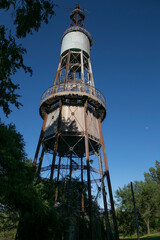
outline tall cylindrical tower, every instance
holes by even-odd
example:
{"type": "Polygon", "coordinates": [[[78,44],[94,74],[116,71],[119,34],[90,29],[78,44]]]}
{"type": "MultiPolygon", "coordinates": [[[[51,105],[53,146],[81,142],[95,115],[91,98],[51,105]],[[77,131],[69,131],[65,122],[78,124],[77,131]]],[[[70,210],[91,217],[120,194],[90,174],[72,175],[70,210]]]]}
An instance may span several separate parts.
{"type": "MultiPolygon", "coordinates": [[[[34,163],[37,167],[37,176],[42,179],[42,173],[46,172],[44,177],[51,181],[55,181],[65,185],[64,191],[68,191],[67,200],[69,209],[68,213],[71,219],[75,213],[84,216],[89,216],[90,222],[90,239],[94,239],[93,218],[93,209],[94,201],[102,207],[101,195],[103,200],[108,239],[112,239],[112,237],[108,215],[106,195],[107,190],[110,198],[111,212],[113,217],[114,235],[118,240],[118,233],[115,215],[113,199],[105,148],[102,131],[101,124],[106,115],[106,104],[105,99],[101,92],[95,88],[90,57],[90,52],[93,42],[91,35],[83,26],[83,21],[85,17],[84,13],[77,4],[75,9],[71,12],[70,17],[71,21],[70,26],[64,33],[62,37],[60,59],[53,85],[44,92],[41,98],[39,110],[41,116],[44,120],[34,160],[34,163]],[[105,177],[108,185],[108,191],[105,187],[105,177]],[[80,191],[77,190],[77,183],[81,186],[80,191]],[[71,191],[75,194],[75,198],[71,198],[71,191]],[[49,155],[50,162],[45,159],[49,155]],[[38,157],[41,149],[41,154],[39,160],[38,157]],[[87,185],[87,193],[84,191],[87,185]]],[[[63,201],[59,200],[58,187],[56,188],[55,198],[56,206],[62,206],[63,201]]]]}

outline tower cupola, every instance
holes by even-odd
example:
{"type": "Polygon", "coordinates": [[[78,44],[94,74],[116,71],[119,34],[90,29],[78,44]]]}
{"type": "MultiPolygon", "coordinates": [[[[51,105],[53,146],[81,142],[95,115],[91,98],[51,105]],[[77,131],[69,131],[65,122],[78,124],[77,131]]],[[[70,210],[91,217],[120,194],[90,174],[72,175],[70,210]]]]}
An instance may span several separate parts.
{"type": "Polygon", "coordinates": [[[93,41],[91,35],[84,27],[83,21],[85,18],[84,12],[81,10],[79,5],[77,4],[75,9],[74,9],[70,15],[71,21],[70,26],[64,33],[62,37],[61,48],[61,55],[63,55],[67,50],[72,49],[76,49],[83,50],[86,54],[90,56],[90,50],[93,44],[93,41]]]}

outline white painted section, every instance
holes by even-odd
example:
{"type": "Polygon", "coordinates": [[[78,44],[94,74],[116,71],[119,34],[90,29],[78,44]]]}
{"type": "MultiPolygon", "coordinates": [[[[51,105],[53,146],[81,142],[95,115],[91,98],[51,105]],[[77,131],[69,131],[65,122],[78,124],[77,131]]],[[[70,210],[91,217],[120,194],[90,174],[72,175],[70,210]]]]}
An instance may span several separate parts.
{"type": "Polygon", "coordinates": [[[100,135],[99,130],[98,119],[92,114],[94,113],[91,113],[88,109],[87,114],[87,126],[88,134],[89,134],[98,139],[100,139],[100,135]]]}
{"type": "Polygon", "coordinates": [[[74,32],[70,32],[65,35],[62,40],[61,49],[61,54],[67,50],[72,49],[79,49],[84,51],[90,55],[90,43],[88,37],[82,32],[76,31],[72,31],[74,32]]]}
{"type": "Polygon", "coordinates": [[[44,137],[49,137],[47,136],[54,135],[56,133],[58,121],[59,113],[59,108],[58,108],[52,112],[48,114],[48,116],[44,132],[44,137]]]}
{"type": "MultiPolygon", "coordinates": [[[[76,106],[69,106],[63,105],[62,107],[61,118],[61,122],[60,131],[65,132],[84,132],[85,130],[84,110],[84,107],[76,106]]],[[[56,132],[58,123],[59,112],[59,108],[57,108],[57,109],[50,113],[48,116],[45,129],[44,132],[44,137],[54,136],[56,132]]],[[[100,137],[98,122],[97,118],[93,115],[93,113],[88,110],[87,113],[87,128],[88,134],[89,134],[94,138],[99,139],[100,137]]]]}
{"type": "Polygon", "coordinates": [[[62,117],[61,126],[61,130],[67,132],[80,132],[84,131],[84,107],[68,106],[62,106],[62,117]]]}

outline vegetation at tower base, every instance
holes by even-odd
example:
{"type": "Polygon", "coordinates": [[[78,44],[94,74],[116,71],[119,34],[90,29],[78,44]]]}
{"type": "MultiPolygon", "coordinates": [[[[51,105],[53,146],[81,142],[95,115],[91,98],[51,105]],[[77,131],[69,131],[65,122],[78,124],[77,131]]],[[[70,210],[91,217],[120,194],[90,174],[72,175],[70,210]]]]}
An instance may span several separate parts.
{"type": "MultiPolygon", "coordinates": [[[[5,240],[13,239],[16,233],[16,240],[41,239],[62,239],[62,234],[65,240],[66,239],[72,222],[75,233],[82,237],[80,239],[88,239],[89,228],[88,230],[89,222],[87,214],[87,209],[83,221],[80,208],[81,186],[76,179],[71,182],[67,180],[57,183],[49,180],[37,179],[35,177],[35,169],[29,159],[26,159],[26,155],[24,149],[24,141],[22,135],[16,131],[15,125],[12,124],[7,126],[1,123],[0,126],[0,239],[7,239],[5,240]],[[58,186],[58,198],[55,203],[55,194],[58,186]],[[69,184],[71,190],[68,192],[69,184]],[[68,210],[70,214],[68,219],[68,210]]],[[[95,240],[100,239],[98,234],[104,232],[103,218],[99,218],[97,204],[93,201],[93,207],[95,230],[95,240]]],[[[85,186],[84,187],[84,198],[86,202],[88,201],[85,186]]]]}
{"type": "MultiPolygon", "coordinates": [[[[80,183],[75,179],[71,181],[67,178],[58,183],[52,181],[35,178],[35,169],[29,159],[26,159],[26,155],[24,149],[24,141],[22,135],[16,131],[15,125],[4,126],[1,122],[0,127],[0,239],[14,239],[13,234],[14,236],[18,227],[16,239],[54,239],[61,239],[62,235],[66,240],[71,229],[80,239],[88,239],[89,233],[89,228],[88,209],[85,209],[85,216],[81,215],[80,194],[82,189],[80,183]],[[58,194],[56,202],[55,200],[55,194],[58,186],[58,194]],[[68,191],[69,185],[71,190],[68,191]]],[[[150,168],[148,173],[145,173],[145,181],[134,182],[134,190],[140,230],[141,235],[147,232],[147,227],[149,226],[148,231],[160,231],[160,210],[159,206],[160,186],[160,162],[156,161],[155,168],[150,168]]],[[[130,184],[121,189],[117,190],[116,196],[119,203],[117,209],[117,217],[119,225],[119,230],[122,235],[132,235],[135,231],[135,225],[133,207],[130,184]]],[[[92,200],[93,222],[94,239],[106,239],[106,234],[104,224],[104,216],[99,214],[99,209],[96,201],[92,200]]],[[[88,197],[86,191],[87,187],[85,185],[83,191],[86,204],[88,204],[88,197]]]]}
{"type": "Polygon", "coordinates": [[[26,239],[43,239],[47,236],[52,235],[56,235],[57,237],[60,232],[62,222],[63,224],[63,219],[59,220],[59,216],[57,212],[53,206],[50,201],[44,200],[42,192],[43,186],[36,184],[34,179],[35,173],[35,169],[32,164],[30,160],[26,159],[24,148],[24,142],[21,134],[17,132],[14,125],[10,125],[6,126],[1,123],[0,126],[0,218],[1,240],[3,236],[8,236],[3,239],[12,239],[13,230],[17,227],[17,224],[19,221],[17,234],[16,239],[25,239],[25,238],[21,236],[25,233],[28,238],[26,236],[26,239]],[[56,225],[57,221],[59,223],[57,227],[56,225]],[[34,223],[37,225],[33,228],[34,223]],[[42,229],[45,235],[42,234],[42,229]],[[44,237],[40,238],[40,235],[44,237]],[[30,237],[31,235],[35,238],[30,237]]]}
{"type": "MultiPolygon", "coordinates": [[[[27,51],[20,45],[16,43],[16,39],[8,29],[4,26],[0,24],[0,93],[1,91],[0,100],[0,106],[3,110],[6,116],[7,116],[11,113],[11,109],[10,105],[13,105],[18,108],[22,105],[17,99],[21,96],[15,92],[20,88],[19,84],[15,84],[13,80],[13,76],[19,69],[23,69],[27,73],[33,74],[31,68],[25,65],[23,61],[23,56],[27,51]]],[[[16,28],[16,38],[24,38],[28,34],[32,34],[33,30],[38,31],[40,28],[43,22],[47,24],[50,18],[55,14],[54,10],[55,5],[53,1],[43,0],[32,0],[28,1],[26,0],[22,1],[16,0],[0,0],[0,8],[2,12],[2,10],[9,11],[12,15],[13,23],[16,28]]]]}
{"type": "MultiPolygon", "coordinates": [[[[81,201],[82,193],[82,188],[81,183],[77,180],[79,179],[72,179],[71,182],[68,178],[67,182],[65,179],[60,183],[57,184],[62,187],[57,201],[57,202],[59,204],[59,208],[57,204],[57,210],[61,212],[63,216],[63,218],[67,219],[68,223],[69,224],[67,229],[64,229],[64,239],[68,240],[69,239],[80,239],[85,240],[90,239],[89,218],[89,211],[88,207],[86,207],[84,213],[82,211],[81,201]]],[[[105,226],[104,215],[100,214],[100,210],[98,205],[97,202],[92,199],[92,210],[93,226],[93,230],[94,240],[107,240],[105,226]]],[[[84,184],[83,189],[83,193],[85,206],[90,206],[89,205],[89,201],[87,191],[87,184],[84,184]]]]}
{"type": "MultiPolygon", "coordinates": [[[[134,181],[134,192],[138,217],[138,221],[139,225],[140,235],[144,235],[144,233],[150,234],[150,232],[155,231],[160,231],[160,210],[159,206],[160,196],[160,162],[156,161],[155,168],[150,168],[148,173],[144,173],[145,181],[134,181]]],[[[135,224],[133,204],[130,184],[123,186],[123,188],[119,188],[116,192],[116,197],[118,205],[117,210],[117,218],[119,226],[119,230],[121,234],[126,235],[131,235],[136,232],[135,224]]]]}

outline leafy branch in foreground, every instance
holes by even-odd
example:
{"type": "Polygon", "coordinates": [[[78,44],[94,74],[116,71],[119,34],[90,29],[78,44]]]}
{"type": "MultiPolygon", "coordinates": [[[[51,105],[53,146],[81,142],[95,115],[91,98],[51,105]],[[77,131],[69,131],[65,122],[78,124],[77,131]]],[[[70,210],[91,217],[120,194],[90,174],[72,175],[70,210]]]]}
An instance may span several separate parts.
{"type": "Polygon", "coordinates": [[[33,33],[33,29],[36,31],[38,31],[42,23],[43,22],[47,24],[49,20],[55,13],[53,9],[56,5],[57,4],[54,4],[53,0],[47,1],[49,0],[22,0],[24,1],[16,0],[1,0],[0,5],[0,9],[3,9],[8,10],[12,7],[13,7],[15,15],[15,16],[14,20],[13,20],[16,27],[16,36],[19,38],[24,37],[28,34],[32,34],[33,33]]]}
{"type": "Polygon", "coordinates": [[[4,26],[0,26],[0,92],[1,90],[0,99],[0,107],[2,107],[5,114],[7,116],[11,113],[10,104],[16,105],[14,106],[18,108],[23,105],[17,99],[21,96],[15,93],[16,90],[19,89],[19,84],[14,84],[12,80],[11,79],[11,75],[13,75],[18,71],[16,70],[23,69],[25,73],[29,72],[32,76],[32,71],[30,67],[25,66],[23,60],[23,54],[26,53],[26,49],[24,49],[21,45],[17,45],[15,41],[15,38],[11,35],[11,31],[7,37],[6,30],[4,26]]]}
{"type": "MultiPolygon", "coordinates": [[[[23,55],[27,52],[22,46],[17,44],[15,38],[12,36],[11,31],[8,34],[5,26],[0,25],[0,94],[1,92],[0,99],[0,107],[2,107],[5,114],[7,116],[12,112],[10,107],[10,103],[11,104],[18,108],[23,105],[17,99],[21,96],[16,93],[19,88],[19,84],[15,84],[11,78],[11,76],[15,74],[19,69],[24,69],[25,73],[29,72],[32,76],[32,71],[30,67],[25,66],[23,60],[23,55]]],[[[12,15],[13,23],[16,28],[16,38],[24,38],[28,34],[32,34],[34,30],[38,32],[43,22],[48,24],[49,20],[55,13],[53,9],[56,5],[54,4],[52,0],[1,0],[0,3],[0,9],[8,11],[13,13],[12,15]]]]}

